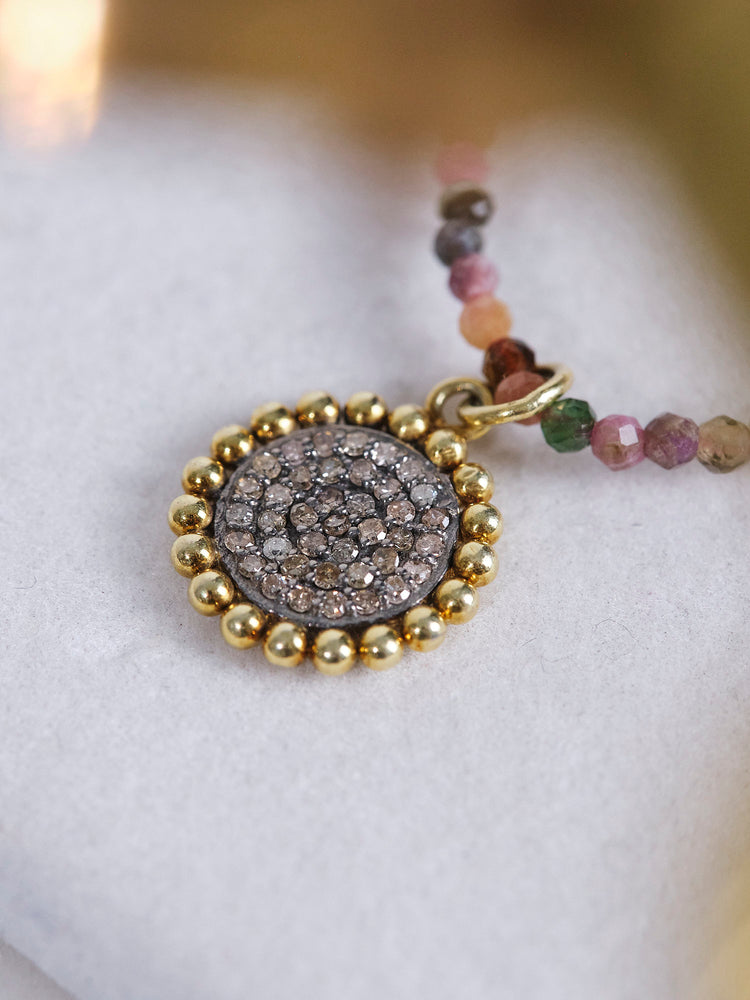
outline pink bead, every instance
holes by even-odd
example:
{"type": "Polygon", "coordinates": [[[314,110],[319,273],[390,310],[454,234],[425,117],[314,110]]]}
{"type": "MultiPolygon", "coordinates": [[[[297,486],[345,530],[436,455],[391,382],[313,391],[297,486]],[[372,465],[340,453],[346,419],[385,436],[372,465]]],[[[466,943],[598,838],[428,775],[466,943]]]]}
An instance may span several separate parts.
{"type": "MultiPolygon", "coordinates": [[[[495,404],[509,403],[521,399],[545,383],[545,379],[540,373],[529,371],[520,371],[504,377],[497,386],[494,393],[494,400],[495,404]]],[[[517,422],[521,424],[528,426],[541,422],[542,415],[541,413],[517,422]]]]}
{"type": "Polygon", "coordinates": [[[645,458],[644,443],[645,435],[642,427],[634,417],[620,415],[612,415],[595,422],[591,436],[591,447],[595,456],[613,471],[625,470],[641,462],[645,458]]]}
{"type": "Polygon", "coordinates": [[[490,260],[481,254],[475,253],[458,258],[452,263],[448,282],[450,289],[455,296],[463,302],[467,302],[484,295],[491,295],[497,287],[499,282],[499,276],[497,270],[490,260]]]}
{"type": "Polygon", "coordinates": [[[436,173],[439,180],[446,186],[462,181],[473,181],[480,182],[484,180],[488,173],[488,165],[483,151],[472,143],[457,143],[445,147],[439,152],[436,163],[436,173]]]}

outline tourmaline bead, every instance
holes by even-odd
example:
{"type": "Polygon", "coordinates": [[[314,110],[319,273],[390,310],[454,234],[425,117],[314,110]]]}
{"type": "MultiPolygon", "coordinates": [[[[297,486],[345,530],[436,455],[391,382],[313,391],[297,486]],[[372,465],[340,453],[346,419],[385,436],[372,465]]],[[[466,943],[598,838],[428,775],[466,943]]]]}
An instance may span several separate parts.
{"type": "Polygon", "coordinates": [[[699,461],[712,472],[719,473],[731,472],[750,459],[750,427],[725,415],[720,415],[700,425],[697,455],[699,461]]]}
{"type": "Polygon", "coordinates": [[[449,145],[440,150],[436,164],[436,171],[438,179],[445,185],[451,185],[460,181],[468,181],[481,182],[486,178],[488,171],[488,165],[484,152],[473,143],[462,142],[449,145]]]}
{"type": "Polygon", "coordinates": [[[595,423],[591,434],[590,445],[595,456],[614,472],[632,467],[644,459],[644,430],[634,417],[622,415],[610,415],[595,423]]]}
{"type": "Polygon", "coordinates": [[[444,223],[438,231],[435,238],[434,249],[437,256],[441,262],[449,266],[456,260],[467,255],[478,253],[482,248],[482,235],[478,229],[462,220],[453,219],[444,223]]]}
{"type": "Polygon", "coordinates": [[[691,461],[698,451],[699,430],[697,424],[690,419],[667,412],[661,414],[648,423],[644,431],[644,451],[647,458],[665,469],[670,469],[691,461]]]}
{"type": "Polygon", "coordinates": [[[563,453],[580,451],[589,445],[596,418],[588,403],[582,400],[566,398],[557,401],[549,406],[543,413],[541,419],[541,429],[546,442],[557,451],[563,453]]]}
{"type": "Polygon", "coordinates": [[[509,310],[505,304],[491,295],[483,295],[469,301],[462,310],[459,321],[460,332],[470,345],[483,350],[496,340],[507,337],[511,327],[512,322],[509,310]]]}
{"type": "Polygon", "coordinates": [[[453,294],[462,301],[468,302],[483,295],[491,295],[495,290],[499,282],[499,276],[497,270],[492,262],[481,254],[470,254],[456,259],[451,266],[449,278],[449,287],[453,294]]]}
{"type": "Polygon", "coordinates": [[[492,342],[486,350],[482,369],[484,377],[493,391],[502,379],[519,371],[532,370],[536,364],[534,351],[521,341],[506,337],[492,342]]]}
{"type": "Polygon", "coordinates": [[[473,225],[483,225],[491,218],[494,208],[490,195],[481,187],[470,181],[462,181],[448,187],[441,196],[439,209],[441,216],[445,219],[461,219],[473,225]]]}
{"type": "MultiPolygon", "coordinates": [[[[545,382],[545,378],[536,372],[526,371],[520,371],[508,376],[502,380],[496,388],[493,397],[496,404],[512,402],[520,399],[539,387],[545,382]]],[[[529,426],[541,422],[541,413],[517,422],[523,425],[529,426]]]]}

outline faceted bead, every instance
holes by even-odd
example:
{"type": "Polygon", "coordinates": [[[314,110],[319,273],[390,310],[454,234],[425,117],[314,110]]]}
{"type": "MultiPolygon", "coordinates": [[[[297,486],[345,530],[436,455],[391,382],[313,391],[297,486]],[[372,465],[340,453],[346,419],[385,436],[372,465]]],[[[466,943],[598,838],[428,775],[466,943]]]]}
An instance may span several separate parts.
{"type": "Polygon", "coordinates": [[[474,225],[483,225],[491,218],[494,208],[490,195],[482,188],[470,181],[462,181],[448,187],[443,193],[440,200],[440,214],[446,220],[455,218],[464,220],[474,225]]]}
{"type": "MultiPolygon", "coordinates": [[[[522,398],[545,383],[545,377],[535,372],[521,371],[508,376],[502,380],[496,388],[493,397],[496,404],[513,402],[522,398]]],[[[541,414],[517,422],[527,426],[539,423],[541,419],[541,414]]]]}
{"type": "Polygon", "coordinates": [[[750,459],[750,427],[725,415],[713,418],[700,426],[697,456],[700,462],[711,471],[717,473],[726,473],[732,471],[750,459]]]}
{"type": "Polygon", "coordinates": [[[644,446],[645,456],[663,468],[670,469],[688,462],[694,458],[698,449],[699,430],[697,424],[692,420],[669,413],[662,413],[648,424],[644,431],[644,446]]]}
{"type": "Polygon", "coordinates": [[[483,295],[468,302],[462,310],[459,321],[460,332],[469,344],[482,350],[486,349],[496,340],[507,337],[511,327],[512,322],[509,310],[505,304],[491,295],[483,295]]]}
{"type": "Polygon", "coordinates": [[[488,171],[488,166],[484,152],[474,144],[466,142],[462,142],[449,145],[440,150],[436,163],[436,173],[439,180],[446,185],[450,185],[460,181],[470,181],[481,182],[486,178],[488,171]]]}
{"type": "Polygon", "coordinates": [[[491,295],[495,290],[499,282],[499,275],[493,263],[487,258],[480,254],[470,254],[456,259],[451,266],[449,278],[449,286],[452,293],[462,301],[467,302],[484,295],[491,295]]]}
{"type": "Polygon", "coordinates": [[[644,432],[638,421],[632,417],[621,415],[611,415],[596,422],[592,431],[590,443],[595,456],[614,472],[632,467],[644,459],[644,432]]]}
{"type": "Polygon", "coordinates": [[[532,370],[535,366],[535,355],[532,349],[521,341],[505,337],[491,343],[486,351],[482,370],[485,378],[493,391],[502,379],[519,371],[532,370]]]}
{"type": "Polygon", "coordinates": [[[434,249],[436,255],[442,263],[449,266],[460,257],[479,252],[482,248],[482,235],[477,228],[461,220],[454,219],[445,222],[438,231],[435,238],[434,249]]]}
{"type": "Polygon", "coordinates": [[[559,400],[549,406],[543,413],[541,419],[541,429],[546,442],[555,450],[562,453],[582,450],[589,445],[592,431],[596,420],[595,416],[588,403],[577,399],[568,398],[559,400]]]}

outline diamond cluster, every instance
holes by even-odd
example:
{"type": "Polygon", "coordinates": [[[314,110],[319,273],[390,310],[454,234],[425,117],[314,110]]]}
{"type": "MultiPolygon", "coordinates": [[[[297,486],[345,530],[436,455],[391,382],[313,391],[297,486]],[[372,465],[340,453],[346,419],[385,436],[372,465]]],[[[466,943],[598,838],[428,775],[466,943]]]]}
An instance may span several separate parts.
{"type": "Polygon", "coordinates": [[[322,428],[299,430],[267,444],[243,461],[223,490],[216,509],[214,528],[222,559],[237,587],[248,599],[265,610],[308,626],[363,625],[397,616],[426,597],[445,575],[458,532],[458,504],[450,480],[414,449],[381,431],[335,425],[322,428]]]}

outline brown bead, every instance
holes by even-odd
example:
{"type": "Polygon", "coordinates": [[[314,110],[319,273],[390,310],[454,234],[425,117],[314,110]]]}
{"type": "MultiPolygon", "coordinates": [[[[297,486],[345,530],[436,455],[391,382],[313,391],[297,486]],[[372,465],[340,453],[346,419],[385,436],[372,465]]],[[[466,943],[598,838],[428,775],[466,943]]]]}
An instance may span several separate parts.
{"type": "Polygon", "coordinates": [[[720,473],[731,472],[750,459],[750,428],[744,424],[724,415],[708,421],[700,426],[697,456],[698,460],[711,472],[720,473]]]}
{"type": "Polygon", "coordinates": [[[482,369],[484,377],[493,391],[503,378],[521,371],[530,371],[534,369],[536,364],[534,351],[519,339],[503,338],[494,341],[486,350],[482,369]]]}

